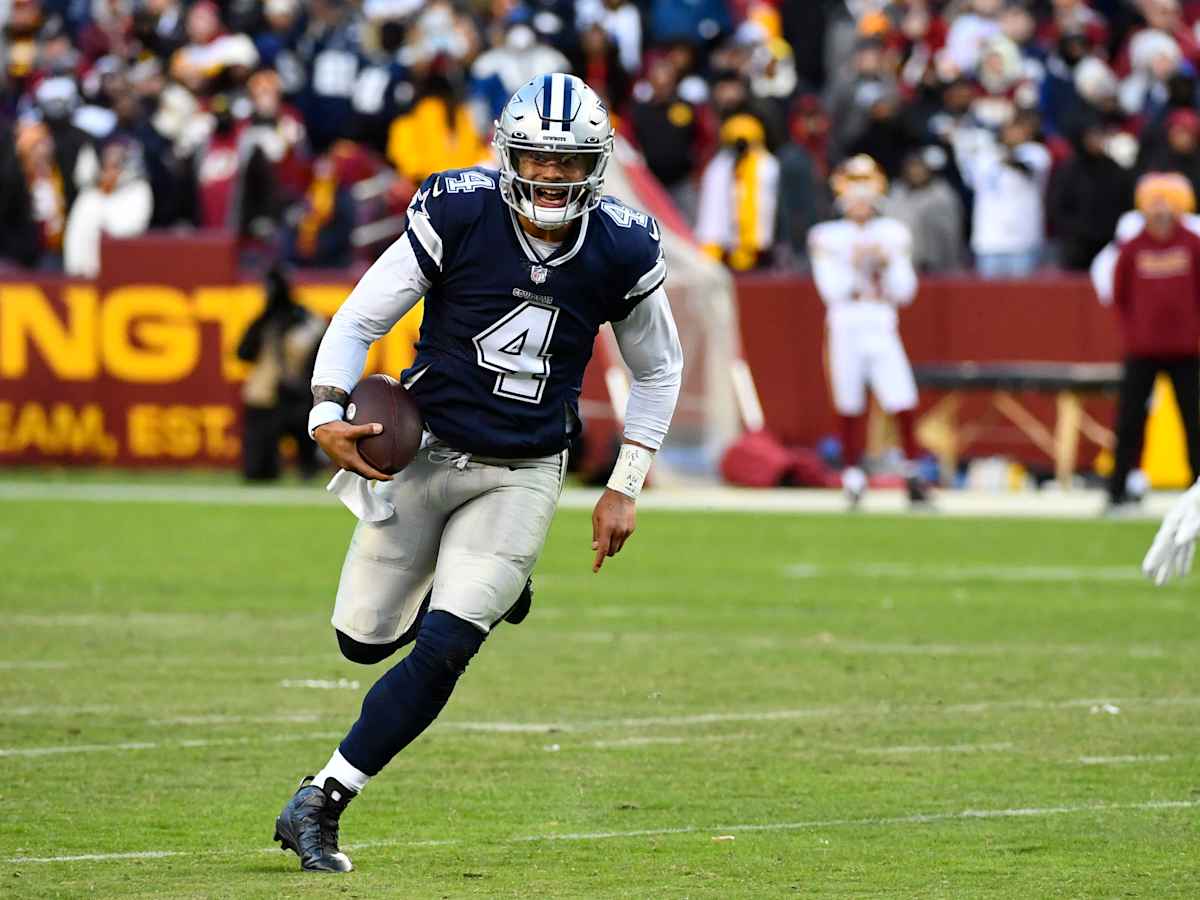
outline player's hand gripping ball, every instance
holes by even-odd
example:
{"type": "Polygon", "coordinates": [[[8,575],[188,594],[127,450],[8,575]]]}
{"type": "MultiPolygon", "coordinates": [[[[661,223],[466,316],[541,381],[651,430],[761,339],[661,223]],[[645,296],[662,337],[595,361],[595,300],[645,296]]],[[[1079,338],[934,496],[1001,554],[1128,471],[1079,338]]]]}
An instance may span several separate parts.
{"type": "Polygon", "coordinates": [[[367,464],[387,475],[394,475],[410,463],[419,449],[423,431],[422,417],[415,403],[405,388],[395,379],[383,374],[374,374],[360,381],[351,393],[346,412],[348,423],[355,425],[379,423],[384,427],[381,434],[361,437],[357,443],[358,452],[367,464]]]}

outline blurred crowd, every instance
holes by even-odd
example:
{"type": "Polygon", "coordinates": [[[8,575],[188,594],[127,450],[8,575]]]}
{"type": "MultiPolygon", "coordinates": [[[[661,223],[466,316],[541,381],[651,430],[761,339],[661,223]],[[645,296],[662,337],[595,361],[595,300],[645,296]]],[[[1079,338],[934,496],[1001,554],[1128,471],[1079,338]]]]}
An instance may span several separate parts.
{"type": "Polygon", "coordinates": [[[489,162],[491,123],[510,93],[536,74],[563,69],[580,75],[605,98],[621,133],[637,147],[707,251],[736,269],[803,268],[808,228],[834,214],[826,181],[840,161],[862,152],[875,158],[891,180],[884,209],[913,228],[917,266],[928,273],[973,268],[986,277],[1020,277],[1045,264],[1081,270],[1110,239],[1118,216],[1131,206],[1135,177],[1148,170],[1180,172],[1200,188],[1200,114],[1197,110],[1197,68],[1200,64],[1200,2],[1162,0],[463,0],[0,0],[0,256],[19,264],[93,276],[98,271],[100,234],[136,235],[150,228],[217,228],[236,234],[244,249],[303,266],[340,266],[377,252],[401,230],[406,199],[431,170],[489,162]]]}

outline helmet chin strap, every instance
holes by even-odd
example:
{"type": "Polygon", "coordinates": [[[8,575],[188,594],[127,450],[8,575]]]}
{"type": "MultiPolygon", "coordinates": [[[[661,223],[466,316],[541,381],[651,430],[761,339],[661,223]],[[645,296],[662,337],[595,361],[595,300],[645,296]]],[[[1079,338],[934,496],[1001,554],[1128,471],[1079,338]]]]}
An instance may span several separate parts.
{"type": "MultiPolygon", "coordinates": [[[[554,222],[545,222],[534,216],[531,221],[540,228],[551,231],[557,231],[563,229],[570,224],[571,220],[567,220],[554,222]]],[[[535,204],[534,206],[535,210],[540,209],[547,209],[544,207],[539,207],[535,204]]]]}
{"type": "Polygon", "coordinates": [[[547,231],[556,231],[564,229],[587,211],[582,209],[574,215],[569,215],[573,206],[583,205],[585,192],[577,182],[566,186],[567,193],[565,205],[561,207],[542,206],[536,203],[535,186],[525,183],[523,192],[526,209],[523,214],[534,226],[547,231]]]}

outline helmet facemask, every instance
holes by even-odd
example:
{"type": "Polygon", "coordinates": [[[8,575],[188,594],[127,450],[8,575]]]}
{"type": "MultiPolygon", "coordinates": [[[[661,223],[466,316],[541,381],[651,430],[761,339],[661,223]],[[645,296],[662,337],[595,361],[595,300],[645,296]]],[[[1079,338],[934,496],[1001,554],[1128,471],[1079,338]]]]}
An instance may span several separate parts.
{"type": "Polygon", "coordinates": [[[606,146],[546,145],[510,138],[497,130],[494,142],[501,162],[500,189],[503,199],[521,215],[540,228],[557,231],[596,207],[601,199],[605,172],[611,153],[611,137],[606,146]],[[574,180],[540,180],[522,175],[521,158],[527,155],[536,159],[558,156],[564,159],[558,171],[577,167],[574,180]],[[578,166],[572,166],[570,160],[577,162],[578,166]]]}

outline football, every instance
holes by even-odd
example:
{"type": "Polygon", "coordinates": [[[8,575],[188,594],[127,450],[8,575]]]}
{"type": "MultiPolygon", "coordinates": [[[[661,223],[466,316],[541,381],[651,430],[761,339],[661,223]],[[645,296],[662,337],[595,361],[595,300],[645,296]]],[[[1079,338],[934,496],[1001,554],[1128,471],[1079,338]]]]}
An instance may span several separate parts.
{"type": "Polygon", "coordinates": [[[374,374],[360,381],[351,393],[347,409],[347,421],[354,425],[380,423],[383,427],[382,433],[361,438],[357,442],[359,453],[370,466],[388,475],[394,475],[410,463],[420,446],[423,430],[422,416],[407,390],[395,379],[385,374],[374,374]]]}

